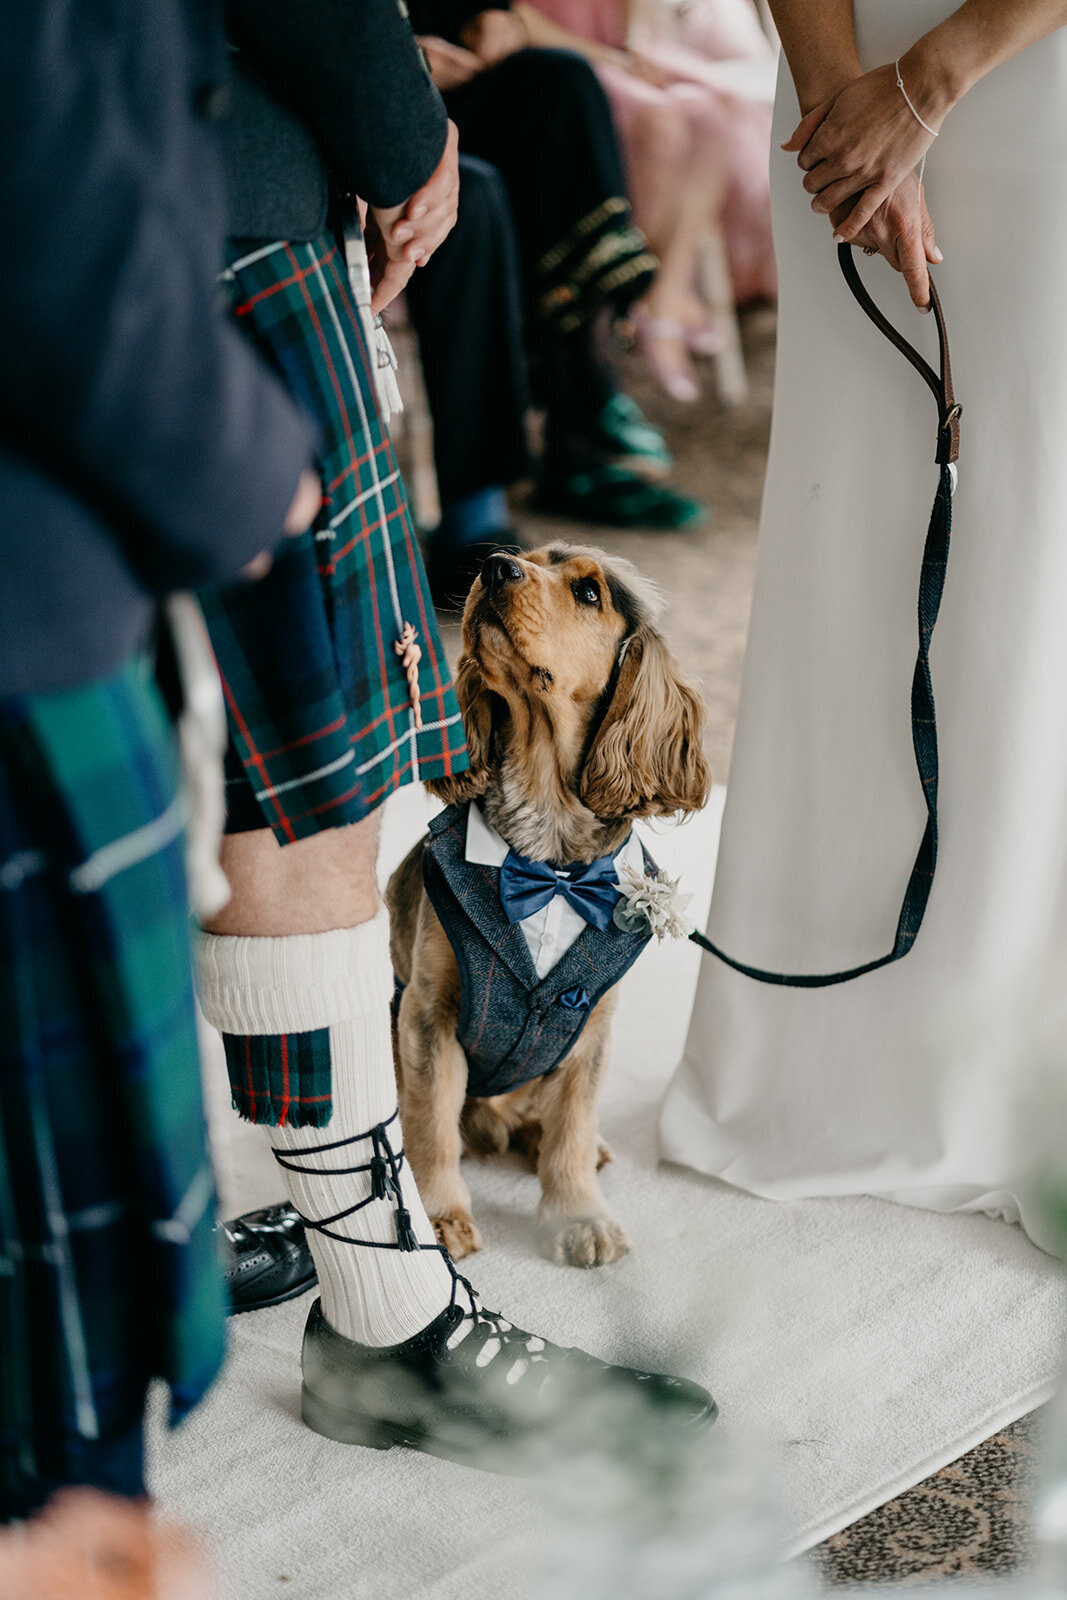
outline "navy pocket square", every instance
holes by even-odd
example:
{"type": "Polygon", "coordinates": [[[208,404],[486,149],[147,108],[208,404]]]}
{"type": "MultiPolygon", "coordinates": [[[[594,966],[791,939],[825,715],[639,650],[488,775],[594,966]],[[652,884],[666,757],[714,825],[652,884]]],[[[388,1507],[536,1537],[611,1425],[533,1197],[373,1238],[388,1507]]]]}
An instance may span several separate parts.
{"type": "Polygon", "coordinates": [[[591,1003],[588,991],[583,987],[575,987],[566,991],[559,996],[558,1003],[566,1009],[577,1011],[588,1009],[591,1003]]]}

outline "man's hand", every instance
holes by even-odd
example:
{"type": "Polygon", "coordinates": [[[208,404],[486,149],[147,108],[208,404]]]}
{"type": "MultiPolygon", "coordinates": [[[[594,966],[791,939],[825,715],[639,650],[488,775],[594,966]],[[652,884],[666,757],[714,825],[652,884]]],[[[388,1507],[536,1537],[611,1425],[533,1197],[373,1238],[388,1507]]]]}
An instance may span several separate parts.
{"type": "Polygon", "coordinates": [[[295,495],[283,524],[283,533],[290,537],[303,533],[313,524],[322,504],[322,488],[318,473],[306,468],[301,474],[295,495]]]}
{"type": "MultiPolygon", "coordinates": [[[[321,481],[316,473],[310,469],[305,469],[301,474],[295,495],[283,523],[282,532],[287,537],[299,536],[311,526],[318,514],[322,501],[321,481]]],[[[271,551],[263,551],[242,569],[242,576],[250,582],[263,578],[272,568],[273,558],[271,551]]]]}
{"type": "Polygon", "coordinates": [[[386,209],[369,208],[364,225],[364,240],[367,253],[372,292],[371,309],[376,316],[401,294],[413,275],[417,264],[415,260],[405,260],[404,245],[392,242],[391,231],[403,214],[404,206],[386,209]]]}
{"type": "Polygon", "coordinates": [[[373,312],[378,314],[403,290],[416,267],[425,263],[448,235],[457,220],[459,195],[458,130],[450,121],[444,154],[436,170],[422,187],[400,206],[391,208],[369,208],[365,228],[365,236],[371,273],[373,312]]]}
{"type": "Polygon", "coordinates": [[[435,86],[444,93],[467,84],[482,71],[484,63],[472,50],[464,49],[436,36],[420,36],[418,41],[425,54],[435,86]]]}

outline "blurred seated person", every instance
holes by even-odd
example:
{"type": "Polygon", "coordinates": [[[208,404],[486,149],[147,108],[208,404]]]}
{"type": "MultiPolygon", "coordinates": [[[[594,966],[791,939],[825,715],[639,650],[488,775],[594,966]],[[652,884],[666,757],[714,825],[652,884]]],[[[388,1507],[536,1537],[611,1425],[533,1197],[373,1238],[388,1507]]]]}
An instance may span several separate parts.
{"type": "Polygon", "coordinates": [[[682,402],[694,402],[701,392],[689,354],[709,354],[721,347],[723,331],[716,326],[698,291],[698,252],[712,220],[723,232],[737,302],[775,295],[777,282],[768,208],[771,106],[725,93],[708,70],[709,59],[770,59],[773,54],[751,0],[695,0],[684,8],[665,39],[650,35],[637,51],[628,45],[638,0],[516,0],[509,10],[484,11],[466,23],[460,37],[481,59],[496,61],[529,45],[569,48],[591,62],[606,92],[622,145],[635,219],[662,265],[637,308],[634,321],[638,344],[653,376],[671,397],[682,402]]]}
{"type": "MultiPolygon", "coordinates": [[[[507,489],[537,471],[530,457],[526,424],[530,387],[523,333],[522,277],[510,201],[498,171],[478,158],[461,156],[459,217],[452,234],[409,283],[406,294],[409,315],[417,335],[434,431],[435,462],[442,519],[429,538],[427,570],[435,602],[460,605],[484,558],[494,550],[519,550],[522,544],[511,523],[507,489]]],[[[553,379],[566,364],[541,369],[541,386],[547,411],[540,497],[568,515],[608,525],[674,527],[698,520],[703,508],[662,483],[649,481],[672,464],[661,435],[646,421],[632,401],[614,388],[611,369],[593,345],[578,341],[588,359],[575,358],[570,369],[580,381],[571,389],[553,379]]]]}
{"type": "MultiPolygon", "coordinates": [[[[480,454],[476,413],[465,411],[482,387],[497,394],[512,375],[512,416],[523,412],[520,307],[524,317],[532,401],[546,412],[544,452],[539,471],[538,504],[545,511],[603,525],[678,528],[700,522],[706,514],[701,504],[655,481],[671,469],[665,441],[620,389],[607,348],[611,326],[648,290],[658,263],[630,217],[616,135],[605,95],[590,65],[572,52],[524,49],[492,65],[458,43],[459,32],[480,14],[468,0],[411,0],[411,17],[459,135],[461,154],[480,163],[463,171],[458,226],[434,259],[418,272],[409,301],[422,348],[446,499],[442,546],[453,533],[454,502],[484,487],[485,461],[473,477],[459,478],[440,435],[466,434],[454,453],[458,463],[480,454]],[[521,292],[504,287],[499,268],[508,264],[521,292]],[[495,368],[490,379],[478,369],[478,357],[495,368]]],[[[502,465],[491,488],[508,483],[502,465]]],[[[487,516],[483,504],[469,526],[487,516]]]]}
{"type": "Polygon", "coordinates": [[[437,605],[460,605],[484,558],[495,550],[518,551],[522,546],[511,525],[507,488],[532,473],[526,427],[529,387],[522,333],[521,283],[507,192],[494,168],[474,158],[460,156],[460,209],[452,235],[410,280],[405,293],[408,315],[416,332],[433,429],[435,467],[442,519],[428,538],[427,575],[437,605]]]}

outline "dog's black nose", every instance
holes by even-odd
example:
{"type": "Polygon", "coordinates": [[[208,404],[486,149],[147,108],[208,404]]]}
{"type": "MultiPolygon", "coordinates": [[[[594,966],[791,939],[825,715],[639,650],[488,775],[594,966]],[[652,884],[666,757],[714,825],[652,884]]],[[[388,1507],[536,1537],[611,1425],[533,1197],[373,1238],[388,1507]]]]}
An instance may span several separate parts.
{"type": "Polygon", "coordinates": [[[502,552],[491,554],[484,562],[481,569],[482,584],[490,591],[496,590],[507,584],[520,581],[523,576],[522,569],[512,557],[502,552]]]}

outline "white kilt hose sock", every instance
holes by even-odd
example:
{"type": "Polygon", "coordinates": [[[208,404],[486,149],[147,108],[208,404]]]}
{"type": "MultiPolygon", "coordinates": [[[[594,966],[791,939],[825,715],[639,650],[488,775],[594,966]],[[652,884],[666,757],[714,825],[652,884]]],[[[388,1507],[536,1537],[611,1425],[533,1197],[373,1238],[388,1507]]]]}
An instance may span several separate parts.
{"type": "Polygon", "coordinates": [[[291,1200],[308,1225],[308,1239],[318,1272],[324,1316],[337,1332],[364,1345],[383,1346],[405,1341],[428,1325],[449,1305],[453,1284],[403,1154],[392,1053],[389,1009],[393,988],[385,908],[372,921],[347,930],[283,937],[199,936],[197,954],[197,985],[205,1016],[223,1034],[235,1107],[250,1120],[264,1124],[291,1200]]]}

